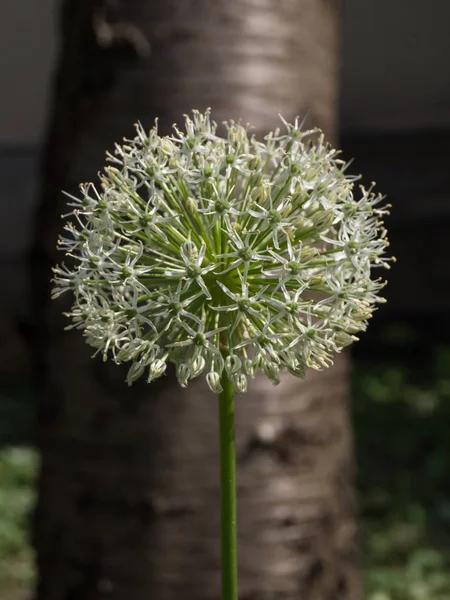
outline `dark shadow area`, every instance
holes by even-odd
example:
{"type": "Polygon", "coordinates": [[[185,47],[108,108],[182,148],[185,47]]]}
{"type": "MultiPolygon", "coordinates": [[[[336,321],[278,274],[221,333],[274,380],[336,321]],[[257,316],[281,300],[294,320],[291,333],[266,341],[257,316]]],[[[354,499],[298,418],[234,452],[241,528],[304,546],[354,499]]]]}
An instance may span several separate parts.
{"type": "Polygon", "coordinates": [[[385,590],[389,598],[402,599],[415,598],[418,590],[431,600],[448,598],[450,594],[450,484],[448,476],[450,468],[450,446],[448,433],[450,421],[450,347],[444,332],[435,328],[433,337],[430,324],[422,323],[422,327],[413,327],[403,321],[377,328],[373,327],[371,336],[355,348],[353,380],[353,406],[358,466],[358,480],[364,525],[366,569],[371,590],[385,590]]]}

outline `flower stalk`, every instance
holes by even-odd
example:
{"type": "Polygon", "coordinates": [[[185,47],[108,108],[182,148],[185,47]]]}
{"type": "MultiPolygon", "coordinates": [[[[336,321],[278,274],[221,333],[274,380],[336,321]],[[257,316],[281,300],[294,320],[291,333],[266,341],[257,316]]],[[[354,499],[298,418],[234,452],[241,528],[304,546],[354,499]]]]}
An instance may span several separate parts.
{"type": "Polygon", "coordinates": [[[219,422],[220,444],[220,482],[221,504],[221,567],[222,589],[222,600],[238,600],[237,551],[237,522],[235,444],[234,405],[234,387],[226,372],[224,372],[221,379],[222,391],[219,395],[219,422]]]}

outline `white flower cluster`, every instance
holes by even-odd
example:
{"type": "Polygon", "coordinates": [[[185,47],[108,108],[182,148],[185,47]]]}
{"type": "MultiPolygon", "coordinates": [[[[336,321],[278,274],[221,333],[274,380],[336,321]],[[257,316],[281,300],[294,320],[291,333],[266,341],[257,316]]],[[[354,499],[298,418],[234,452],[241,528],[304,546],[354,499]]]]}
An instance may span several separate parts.
{"type": "Polygon", "coordinates": [[[93,184],[81,185],[81,198],[70,197],[74,220],[65,226],[67,235],[58,242],[75,264],[69,268],[63,265],[55,268],[53,297],[69,290],[74,293],[74,303],[69,315],[75,328],[83,329],[87,342],[118,363],[131,361],[127,379],[130,384],[145,372],[149,382],[163,374],[169,361],[175,364],[180,385],[206,371],[207,382],[214,392],[221,392],[221,375],[226,371],[237,391],[245,392],[248,378],[261,368],[275,385],[282,369],[303,378],[307,366],[317,369],[331,365],[333,354],[357,339],[354,335],[365,328],[385,282],[371,278],[372,267],[388,267],[388,259],[382,256],[388,243],[380,217],[388,211],[379,205],[382,198],[360,187],[355,198],[355,178],[346,174],[346,166],[317,130],[303,132],[297,120],[291,125],[282,120],[288,131],[268,133],[263,143],[250,136],[246,128],[233,122],[226,124],[227,137],[218,137],[216,125],[207,113],[193,112],[192,118],[186,116],[184,132],[175,127],[173,136],[160,137],[156,126],[147,134],[139,124],[136,138],[119,145],[101,177],[101,192],[93,184]]]}

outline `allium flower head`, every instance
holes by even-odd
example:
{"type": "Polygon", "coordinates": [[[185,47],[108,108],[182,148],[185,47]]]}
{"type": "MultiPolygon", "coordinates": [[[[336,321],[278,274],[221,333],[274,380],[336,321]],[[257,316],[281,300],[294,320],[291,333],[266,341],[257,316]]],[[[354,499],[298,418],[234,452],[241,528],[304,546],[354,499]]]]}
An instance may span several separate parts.
{"type": "Polygon", "coordinates": [[[297,120],[282,133],[277,129],[258,142],[241,124],[226,123],[226,137],[220,137],[209,113],[194,112],[185,118],[185,132],[174,126],[173,136],[161,137],[156,126],[148,133],[138,124],[136,138],[116,147],[97,189],[93,184],[81,185],[81,198],[70,197],[74,218],[65,227],[67,234],[59,243],[73,260],[74,266],[54,268],[54,298],[69,289],[74,295],[70,326],[83,329],[87,342],[117,363],[131,362],[127,381],[131,383],[144,373],[150,382],[164,373],[168,362],[174,363],[179,383],[183,386],[203,372],[212,391],[221,392],[220,379],[225,368],[237,391],[247,390],[247,379],[262,369],[275,385],[282,369],[302,377],[307,366],[318,370],[331,364],[333,354],[352,342],[359,331],[364,330],[377,302],[383,301],[377,294],[385,282],[371,277],[373,267],[388,267],[388,259],[382,256],[388,243],[380,218],[387,212],[371,189],[358,188],[335,150],[326,145],[319,130],[303,131],[297,120]]]}

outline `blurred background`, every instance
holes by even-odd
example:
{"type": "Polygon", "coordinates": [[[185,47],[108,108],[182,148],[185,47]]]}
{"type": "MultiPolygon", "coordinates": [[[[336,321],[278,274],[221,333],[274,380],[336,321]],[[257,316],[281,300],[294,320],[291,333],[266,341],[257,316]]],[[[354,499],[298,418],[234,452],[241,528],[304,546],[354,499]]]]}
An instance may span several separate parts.
{"type": "MultiPolygon", "coordinates": [[[[317,588],[301,598],[343,598],[379,600],[442,600],[450,598],[450,352],[448,301],[449,286],[450,178],[450,4],[444,0],[393,2],[386,0],[253,0],[225,3],[125,1],[14,0],[0,6],[0,207],[0,268],[2,293],[0,297],[0,597],[4,600],[19,600],[29,597],[38,581],[36,563],[45,579],[57,563],[44,548],[46,509],[36,510],[40,456],[48,450],[59,417],[48,420],[60,396],[41,380],[49,369],[39,363],[46,316],[46,270],[51,261],[61,206],[53,197],[101,169],[104,149],[130,131],[137,118],[149,126],[159,114],[163,129],[193,107],[218,106],[216,119],[248,117],[260,131],[273,126],[278,109],[288,118],[307,112],[339,145],[346,160],[355,157],[351,169],[386,194],[393,207],[388,223],[392,252],[399,260],[389,275],[388,304],[381,307],[364,337],[352,350],[350,409],[361,535],[357,537],[365,592],[341,588],[339,597],[317,588]],[[200,34],[201,43],[191,41],[200,34]]],[[[94,593],[70,592],[40,583],[36,597],[40,600],[123,598],[101,577],[94,593]]],[[[301,597],[268,590],[243,596],[252,600],[301,597]]],[[[63,517],[50,535],[64,539],[63,517]]],[[[73,439],[71,425],[64,425],[60,438],[73,439]]],[[[45,477],[40,477],[41,504],[45,493],[45,477]]]]}

